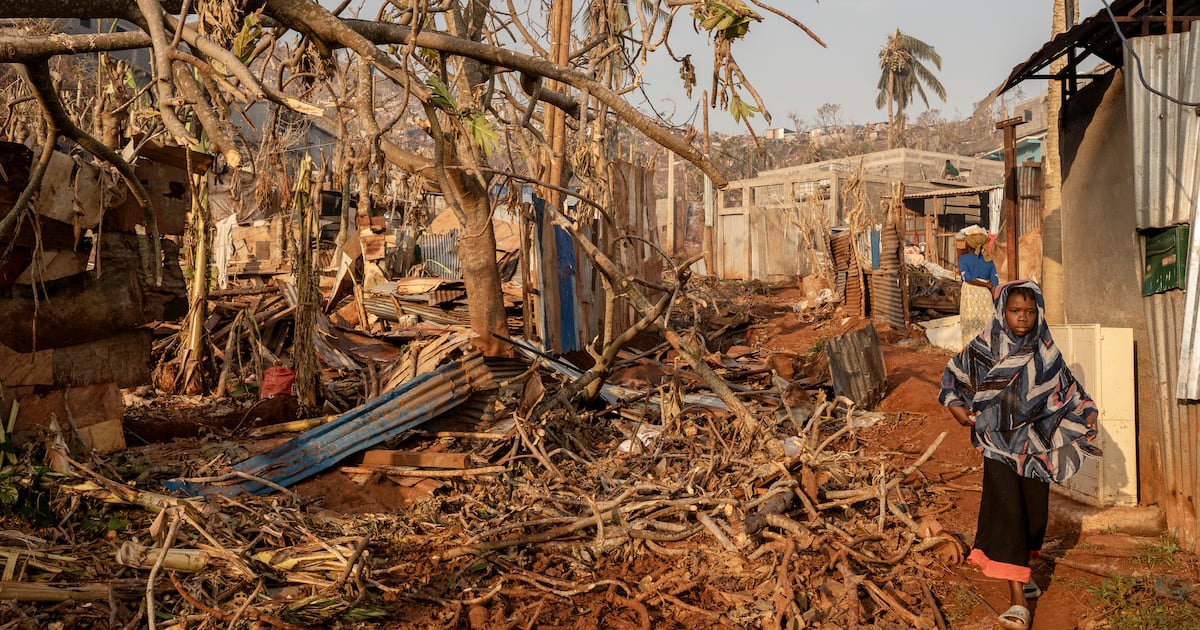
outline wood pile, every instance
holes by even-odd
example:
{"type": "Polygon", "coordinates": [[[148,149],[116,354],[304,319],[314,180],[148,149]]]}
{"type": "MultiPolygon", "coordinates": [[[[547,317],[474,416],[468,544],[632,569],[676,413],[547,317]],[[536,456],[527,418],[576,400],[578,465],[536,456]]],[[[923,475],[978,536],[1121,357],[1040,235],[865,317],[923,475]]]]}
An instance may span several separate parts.
{"type": "MultiPolygon", "coordinates": [[[[703,626],[781,628],[944,628],[940,603],[952,596],[935,579],[963,557],[963,543],[940,528],[936,516],[954,506],[943,485],[919,472],[942,438],[911,454],[866,452],[858,434],[889,419],[842,398],[827,400],[818,382],[769,353],[730,343],[749,320],[737,308],[698,316],[693,331],[710,349],[705,359],[731,385],[761,424],[752,434],[666,346],[623,353],[620,365],[648,376],[655,384],[605,384],[598,406],[545,405],[581,371],[533,351],[530,361],[490,360],[491,379],[502,389],[480,404],[474,428],[447,429],[431,424],[371,447],[327,473],[364,487],[388,483],[416,501],[400,513],[352,516],[314,510],[288,486],[271,495],[181,499],[152,492],[145,472],[100,463],[84,467],[63,454],[59,473],[38,481],[31,461],[14,468],[54,500],[54,520],[66,522],[103,504],[130,524],[115,536],[11,540],[6,581],[0,582],[0,599],[64,603],[89,597],[94,624],[126,625],[154,610],[162,627],[184,627],[202,619],[280,627],[377,627],[400,614],[442,627],[486,628],[521,623],[569,627],[583,611],[595,627],[703,626]]],[[[373,377],[383,392],[436,368],[469,342],[469,332],[454,329],[410,346],[373,377]]],[[[288,306],[281,292],[217,296],[232,306],[213,310],[222,320],[256,321],[268,348],[288,306]]],[[[154,476],[232,480],[238,458],[199,450],[173,451],[178,460],[154,476]]],[[[53,608],[7,608],[35,618],[53,608]]],[[[698,286],[699,299],[721,300],[698,286]]],[[[227,336],[255,327],[228,326],[227,336]]],[[[302,427],[322,427],[328,417],[302,427]]]]}
{"type": "Polygon", "coordinates": [[[961,282],[936,276],[917,266],[909,265],[907,269],[908,273],[909,305],[913,311],[922,310],[932,311],[936,316],[958,314],[959,310],[959,296],[961,288],[961,282]]]}

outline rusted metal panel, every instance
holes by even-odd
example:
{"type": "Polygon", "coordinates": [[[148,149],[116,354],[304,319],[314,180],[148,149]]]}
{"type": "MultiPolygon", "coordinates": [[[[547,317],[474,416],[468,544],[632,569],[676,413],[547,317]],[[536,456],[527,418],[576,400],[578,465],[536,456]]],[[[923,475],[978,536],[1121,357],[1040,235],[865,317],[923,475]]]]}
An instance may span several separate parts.
{"type": "Polygon", "coordinates": [[[1184,306],[1187,299],[1182,291],[1172,291],[1145,297],[1143,301],[1150,342],[1149,353],[1157,383],[1143,390],[1142,395],[1157,396],[1158,414],[1139,414],[1139,422],[1151,422],[1159,425],[1152,429],[1159,436],[1159,449],[1141,449],[1141,457],[1148,458],[1141,467],[1143,474],[1142,483],[1161,488],[1157,501],[1166,516],[1168,525],[1177,538],[1195,549],[1200,539],[1200,512],[1194,499],[1200,491],[1200,460],[1195,455],[1196,446],[1200,441],[1200,405],[1183,402],[1176,398],[1170,385],[1178,378],[1178,342],[1184,331],[1184,306]],[[1161,479],[1147,478],[1161,475],[1161,479]]]}
{"type": "MultiPolygon", "coordinates": [[[[1126,73],[1126,95],[1134,161],[1134,210],[1138,229],[1162,228],[1185,223],[1193,224],[1189,253],[1194,256],[1200,244],[1195,227],[1200,186],[1200,124],[1193,107],[1184,107],[1152,93],[1137,80],[1132,53],[1141,59],[1141,76],[1159,91],[1190,102],[1200,101],[1200,82],[1195,81],[1195,68],[1200,67],[1200,31],[1193,31],[1133,39],[1124,57],[1131,71],[1126,73]]],[[[1158,414],[1142,414],[1141,421],[1157,424],[1147,432],[1159,437],[1159,449],[1143,449],[1143,456],[1150,458],[1141,469],[1148,474],[1161,474],[1162,480],[1143,479],[1143,483],[1162,489],[1157,496],[1172,532],[1194,550],[1200,533],[1200,515],[1194,498],[1200,491],[1200,473],[1194,453],[1200,436],[1200,407],[1180,400],[1200,398],[1200,340],[1195,333],[1200,313],[1200,275],[1195,262],[1190,261],[1186,289],[1147,296],[1143,301],[1156,386],[1147,389],[1157,398],[1158,414]]]]}
{"type": "Polygon", "coordinates": [[[903,252],[900,246],[900,237],[894,228],[884,228],[880,234],[880,249],[879,268],[870,274],[870,309],[874,320],[900,330],[905,329],[907,321],[903,290],[902,259],[903,252]]]}
{"type": "Polygon", "coordinates": [[[856,257],[854,246],[853,237],[850,232],[844,231],[837,234],[831,239],[835,264],[837,272],[837,283],[840,288],[839,293],[848,312],[861,317],[865,312],[865,293],[862,273],[856,257]]]}
{"type": "Polygon", "coordinates": [[[1017,170],[1018,186],[1017,191],[1018,235],[1022,236],[1040,229],[1042,224],[1043,186],[1043,179],[1042,168],[1040,164],[1035,163],[1018,166],[1017,170]]]}
{"type": "Polygon", "coordinates": [[[879,344],[877,332],[873,324],[869,324],[864,328],[829,339],[825,347],[830,366],[835,395],[844,396],[860,407],[872,408],[882,399],[886,388],[886,369],[879,344]]]}
{"type": "Polygon", "coordinates": [[[400,315],[409,314],[415,315],[426,321],[437,324],[448,325],[469,326],[469,315],[467,307],[463,304],[456,304],[449,308],[443,308],[407,302],[400,302],[390,297],[365,297],[363,303],[366,311],[387,321],[395,322],[399,321],[400,315]],[[401,312],[396,311],[398,305],[401,312]]]}
{"type": "MultiPolygon", "coordinates": [[[[477,354],[463,361],[448,363],[431,372],[424,373],[327,423],[304,433],[266,452],[236,464],[233,469],[285,488],[330,468],[346,457],[386,441],[418,426],[467,401],[474,392],[492,387],[492,378],[481,356],[477,354]]],[[[231,496],[242,493],[265,494],[275,491],[273,487],[246,478],[228,485],[195,483],[177,479],[166,482],[167,489],[191,495],[217,494],[231,496]]]]}
{"type": "Polygon", "coordinates": [[[905,316],[899,270],[887,271],[880,270],[870,274],[870,297],[872,317],[874,320],[900,330],[905,330],[905,316]]]}
{"type": "MultiPolygon", "coordinates": [[[[1133,138],[1135,207],[1138,228],[1162,228],[1182,224],[1192,224],[1182,329],[1178,339],[1176,378],[1166,382],[1175,384],[1175,397],[1188,400],[1200,400],[1200,334],[1195,330],[1200,323],[1200,272],[1196,258],[1200,251],[1200,231],[1195,227],[1200,196],[1200,122],[1193,108],[1180,105],[1151,92],[1137,81],[1128,80],[1126,86],[1133,138]]],[[[1200,66],[1200,31],[1188,32],[1134,39],[1126,53],[1127,63],[1133,53],[1140,58],[1146,81],[1159,90],[1190,102],[1200,101],[1200,83],[1195,80],[1194,69],[1200,66]]]]}

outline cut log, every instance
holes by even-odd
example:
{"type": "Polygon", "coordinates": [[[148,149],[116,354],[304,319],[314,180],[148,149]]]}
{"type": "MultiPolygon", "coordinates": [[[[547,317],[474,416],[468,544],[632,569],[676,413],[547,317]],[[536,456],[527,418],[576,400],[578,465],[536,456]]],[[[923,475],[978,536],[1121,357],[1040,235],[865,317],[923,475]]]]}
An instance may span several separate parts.
{"type": "Polygon", "coordinates": [[[80,344],[134,329],[149,322],[175,320],[187,312],[182,273],[177,261],[178,247],[169,241],[163,241],[164,262],[162,286],[155,287],[148,274],[140,270],[139,236],[105,233],[101,250],[101,272],[99,276],[87,273],[47,282],[38,286],[36,299],[33,287],[20,285],[0,286],[0,342],[19,353],[80,344]]]}

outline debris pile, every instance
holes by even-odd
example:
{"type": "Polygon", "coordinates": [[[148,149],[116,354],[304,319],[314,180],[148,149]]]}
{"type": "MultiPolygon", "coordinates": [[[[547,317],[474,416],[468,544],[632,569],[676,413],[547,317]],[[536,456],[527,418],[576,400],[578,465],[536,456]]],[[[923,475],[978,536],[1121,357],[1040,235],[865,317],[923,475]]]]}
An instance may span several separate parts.
{"type": "MultiPolygon", "coordinates": [[[[235,455],[176,448],[177,469],[204,498],[178,498],[146,490],[168,470],[130,485],[134,472],[101,460],[85,467],[59,451],[57,472],[39,473],[26,459],[24,491],[49,497],[48,521],[77,522],[108,504],[110,519],[127,519],[127,525],[76,529],[51,541],[43,533],[4,534],[7,562],[0,600],[54,602],[101,625],[120,626],[153,611],[162,627],[182,627],[199,618],[286,628],[339,623],[366,627],[400,617],[450,626],[493,627],[517,620],[535,624],[574,624],[579,615],[601,627],[650,627],[661,622],[739,627],[940,627],[939,598],[949,596],[929,580],[962,559],[962,542],[941,530],[935,515],[952,507],[952,499],[918,469],[941,443],[941,437],[917,457],[865,453],[857,435],[887,417],[859,409],[846,398],[798,403],[767,389],[743,396],[761,423],[753,432],[677,368],[641,397],[610,389],[617,402],[592,408],[552,403],[563,368],[539,357],[528,365],[512,360],[493,364],[495,417],[476,431],[401,430],[386,446],[419,448],[425,459],[384,451],[331,473],[365,485],[434,478],[441,489],[396,514],[346,515],[313,509],[274,465],[248,467],[235,455]],[[441,452],[440,470],[427,466],[441,452]],[[70,602],[89,599],[86,609],[70,602]]],[[[338,426],[329,421],[286,443],[267,437],[268,453],[306,453],[285,446],[306,440],[313,447],[338,426]]],[[[3,601],[0,610],[31,622],[54,615],[54,605],[31,609],[3,601]]],[[[454,370],[454,343],[442,338],[440,360],[451,360],[425,375],[454,370]]],[[[736,382],[739,361],[725,354],[729,379],[736,382]]],[[[337,462],[363,446],[330,455],[337,462]]],[[[470,392],[450,386],[460,401],[470,392]]],[[[291,462],[311,465],[307,455],[291,462]]]]}

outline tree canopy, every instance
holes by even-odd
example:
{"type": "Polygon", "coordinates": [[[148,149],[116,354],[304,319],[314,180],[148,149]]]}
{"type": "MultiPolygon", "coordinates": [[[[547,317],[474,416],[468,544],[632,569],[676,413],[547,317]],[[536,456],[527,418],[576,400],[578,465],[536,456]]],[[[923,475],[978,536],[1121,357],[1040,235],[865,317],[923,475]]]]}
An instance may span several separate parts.
{"type": "Polygon", "coordinates": [[[887,40],[878,55],[881,72],[877,85],[876,108],[887,107],[889,127],[889,148],[895,145],[894,127],[897,119],[903,124],[904,114],[915,93],[928,108],[927,88],[942,100],[946,100],[946,90],[933,72],[924,62],[932,63],[939,71],[941,66],[941,57],[932,46],[897,29],[887,40]]]}

